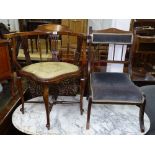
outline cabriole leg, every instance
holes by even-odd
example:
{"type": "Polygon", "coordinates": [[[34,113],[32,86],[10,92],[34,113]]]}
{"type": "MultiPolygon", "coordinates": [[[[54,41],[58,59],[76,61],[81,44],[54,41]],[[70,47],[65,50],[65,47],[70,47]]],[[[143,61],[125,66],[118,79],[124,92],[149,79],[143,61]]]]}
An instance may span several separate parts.
{"type": "Polygon", "coordinates": [[[88,103],[89,101],[88,105],[87,118],[86,130],[87,129],[89,129],[90,125],[90,119],[91,109],[92,101],[92,97],[89,97],[89,99],[88,103]]]}
{"type": "Polygon", "coordinates": [[[45,105],[46,114],[47,122],[46,126],[48,129],[49,131],[50,127],[50,120],[49,116],[50,112],[49,107],[49,90],[48,85],[43,85],[43,97],[45,105]]]}

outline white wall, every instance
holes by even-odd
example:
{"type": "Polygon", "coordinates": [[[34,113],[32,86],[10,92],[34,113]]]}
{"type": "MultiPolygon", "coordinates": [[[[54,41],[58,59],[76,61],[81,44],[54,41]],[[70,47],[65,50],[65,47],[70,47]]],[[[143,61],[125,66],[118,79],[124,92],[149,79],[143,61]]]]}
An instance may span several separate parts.
{"type": "Polygon", "coordinates": [[[104,29],[112,27],[119,28],[125,30],[129,30],[130,24],[131,19],[88,19],[88,29],[90,25],[91,26],[92,26],[93,29],[96,30],[104,29]]]}
{"type": "Polygon", "coordinates": [[[112,23],[112,19],[88,19],[88,27],[89,29],[89,25],[90,27],[91,25],[94,30],[105,29],[111,27],[112,23]]]}
{"type": "Polygon", "coordinates": [[[131,19],[112,19],[112,27],[119,28],[117,29],[127,30],[127,32],[130,28],[130,25],[131,19]]]}
{"type": "Polygon", "coordinates": [[[4,23],[8,28],[8,22],[10,25],[10,31],[19,31],[19,26],[18,19],[0,19],[0,23],[4,23]]]}

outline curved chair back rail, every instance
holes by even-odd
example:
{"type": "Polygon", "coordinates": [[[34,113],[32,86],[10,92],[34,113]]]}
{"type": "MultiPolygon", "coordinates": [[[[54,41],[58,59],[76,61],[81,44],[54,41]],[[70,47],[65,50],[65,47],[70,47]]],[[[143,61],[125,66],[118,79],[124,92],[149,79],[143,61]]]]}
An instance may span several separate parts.
{"type": "MultiPolygon", "coordinates": [[[[10,38],[13,42],[13,46],[15,46],[14,59],[18,58],[15,56],[19,56],[20,59],[21,52],[20,54],[19,52],[21,48],[23,49],[22,60],[25,59],[27,64],[31,64],[33,59],[34,61],[36,56],[37,56],[36,60],[45,61],[63,61],[70,62],[74,64],[79,65],[81,60],[82,61],[83,61],[82,56],[84,51],[86,50],[82,50],[82,48],[85,36],[83,34],[79,33],[74,33],[69,31],[53,32],[30,31],[28,32],[18,32],[13,34],[7,35],[5,35],[6,38],[10,38]],[[35,51],[31,52],[30,51],[30,46],[32,46],[31,42],[29,41],[33,38],[37,39],[36,40],[36,47],[35,51]],[[46,49],[43,41],[42,38],[47,38],[48,40],[49,49],[46,49]],[[73,46],[70,42],[73,36],[76,39],[77,43],[73,46]],[[62,38],[65,37],[65,41],[63,43],[62,38]]],[[[20,65],[15,65],[18,66],[20,65]]]]}
{"type": "Polygon", "coordinates": [[[68,26],[56,24],[42,24],[44,25],[40,25],[37,27],[38,28],[34,30],[37,31],[41,31],[46,32],[47,30],[47,32],[51,31],[62,32],[67,31],[65,32],[70,31],[71,31],[68,26]]]}

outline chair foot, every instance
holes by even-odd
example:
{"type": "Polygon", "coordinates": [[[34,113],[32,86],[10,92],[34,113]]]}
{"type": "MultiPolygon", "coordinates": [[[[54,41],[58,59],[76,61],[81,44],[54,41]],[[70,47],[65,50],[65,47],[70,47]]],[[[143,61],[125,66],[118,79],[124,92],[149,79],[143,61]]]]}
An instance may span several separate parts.
{"type": "Polygon", "coordinates": [[[140,129],[142,133],[145,131],[144,122],[144,112],[146,103],[146,99],[144,95],[144,100],[143,104],[140,105],[139,118],[140,125],[140,129]]]}
{"type": "Polygon", "coordinates": [[[87,114],[87,118],[86,129],[89,129],[90,119],[91,109],[92,101],[92,97],[90,95],[89,99],[88,108],[87,114]]]}
{"type": "Polygon", "coordinates": [[[22,113],[23,115],[24,113],[24,109],[22,108],[20,108],[20,110],[22,113]]]}
{"type": "Polygon", "coordinates": [[[47,129],[50,130],[50,124],[46,124],[47,129]]]}
{"type": "Polygon", "coordinates": [[[143,124],[140,128],[142,133],[145,132],[145,128],[143,124]]]}
{"type": "Polygon", "coordinates": [[[81,109],[80,111],[81,115],[83,115],[84,109],[81,109]]]}
{"type": "Polygon", "coordinates": [[[80,81],[80,111],[82,116],[84,110],[83,107],[83,99],[85,86],[85,79],[82,78],[80,81]]]}
{"type": "MultiPolygon", "coordinates": [[[[142,133],[145,131],[145,127],[144,127],[144,114],[142,112],[140,108],[140,117],[139,117],[139,122],[140,122],[140,129],[142,133]]],[[[141,108],[141,107],[140,107],[141,108]]]]}

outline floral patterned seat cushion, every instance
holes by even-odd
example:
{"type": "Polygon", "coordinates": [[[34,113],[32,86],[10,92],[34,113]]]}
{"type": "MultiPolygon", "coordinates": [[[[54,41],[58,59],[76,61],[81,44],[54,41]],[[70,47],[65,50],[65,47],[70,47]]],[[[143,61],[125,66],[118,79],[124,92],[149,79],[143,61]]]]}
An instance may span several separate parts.
{"type": "MultiPolygon", "coordinates": [[[[79,87],[80,81],[79,79],[71,78],[70,79],[66,79],[62,81],[58,84],[53,84],[49,85],[49,94],[52,95],[58,94],[60,96],[75,96],[78,92],[79,94],[79,87]]],[[[33,98],[38,96],[42,96],[42,85],[35,82],[35,81],[30,80],[28,81],[28,85],[30,92],[32,98],[33,96],[33,98]]]]}

